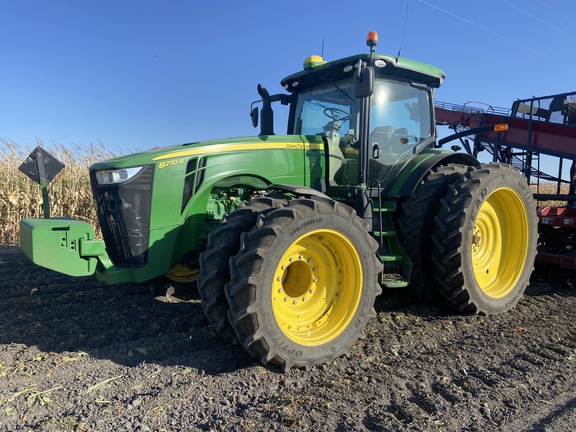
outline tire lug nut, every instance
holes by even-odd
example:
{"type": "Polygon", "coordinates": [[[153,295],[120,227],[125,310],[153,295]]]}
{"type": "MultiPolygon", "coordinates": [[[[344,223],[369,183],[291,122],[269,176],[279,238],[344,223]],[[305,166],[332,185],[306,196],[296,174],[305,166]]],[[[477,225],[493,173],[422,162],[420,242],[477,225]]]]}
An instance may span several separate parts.
{"type": "Polygon", "coordinates": [[[297,300],[294,300],[293,303],[295,306],[297,304],[297,300]]]}

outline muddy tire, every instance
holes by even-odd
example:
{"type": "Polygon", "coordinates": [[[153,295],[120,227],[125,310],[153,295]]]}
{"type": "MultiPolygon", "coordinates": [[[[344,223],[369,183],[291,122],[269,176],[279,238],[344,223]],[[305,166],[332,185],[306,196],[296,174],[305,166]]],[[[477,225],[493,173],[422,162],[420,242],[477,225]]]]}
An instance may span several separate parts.
{"type": "Polygon", "coordinates": [[[253,199],[249,202],[241,205],[239,209],[224,217],[219,228],[209,233],[207,249],[200,257],[200,263],[201,275],[197,282],[203,311],[210,322],[219,334],[227,340],[236,343],[236,335],[228,320],[228,305],[223,287],[230,279],[229,258],[237,253],[240,247],[240,238],[241,234],[253,228],[259,215],[279,206],[287,201],[276,198],[260,197],[253,199]]]}
{"type": "Polygon", "coordinates": [[[232,277],[226,288],[226,295],[230,306],[229,317],[240,342],[249,352],[263,363],[274,362],[286,370],[292,367],[309,368],[314,365],[327,362],[347,352],[351,346],[363,333],[367,320],[376,315],[373,307],[376,296],[382,291],[377,282],[382,266],[375,253],[378,245],[369,233],[369,226],[348,206],[326,199],[314,197],[310,199],[296,199],[289,201],[286,207],[271,211],[264,217],[259,219],[253,230],[242,235],[242,251],[230,260],[232,277]]]}
{"type": "Polygon", "coordinates": [[[440,201],[446,194],[449,186],[462,176],[466,171],[474,168],[464,165],[455,164],[435,167],[423,178],[413,194],[402,203],[398,220],[398,233],[400,242],[413,264],[408,291],[417,302],[429,303],[441,298],[438,289],[438,284],[433,275],[434,266],[430,258],[432,254],[432,236],[434,229],[434,218],[440,210],[440,201]]]}
{"type": "Polygon", "coordinates": [[[439,289],[451,306],[460,311],[487,315],[501,313],[513,308],[522,296],[529,281],[534,265],[537,243],[537,218],[535,202],[525,178],[514,168],[506,164],[491,163],[469,172],[459,181],[450,187],[447,195],[442,201],[442,208],[435,220],[436,230],[433,236],[435,276],[439,283],[439,289]]]}

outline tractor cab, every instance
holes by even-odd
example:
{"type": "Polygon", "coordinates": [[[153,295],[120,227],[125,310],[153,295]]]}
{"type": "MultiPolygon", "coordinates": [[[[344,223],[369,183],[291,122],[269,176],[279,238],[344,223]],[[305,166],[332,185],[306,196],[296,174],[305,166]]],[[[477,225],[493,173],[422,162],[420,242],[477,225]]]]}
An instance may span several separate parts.
{"type": "Polygon", "coordinates": [[[288,134],[322,137],[326,152],[325,186],[317,187],[321,190],[337,187],[370,187],[376,184],[379,190],[386,189],[410,160],[424,149],[432,147],[435,141],[435,133],[433,113],[433,89],[440,85],[444,77],[442,70],[425,64],[373,52],[378,39],[376,32],[370,32],[366,40],[371,52],[327,63],[320,56],[311,56],[304,61],[304,71],[292,75],[281,81],[283,86],[290,94],[290,112],[288,134]]]}
{"type": "Polygon", "coordinates": [[[414,87],[411,83],[376,75],[374,82],[374,88],[369,105],[365,107],[362,99],[354,97],[353,83],[351,79],[310,88],[298,93],[293,108],[292,133],[300,135],[314,135],[323,137],[328,155],[327,164],[327,181],[330,186],[357,186],[361,184],[377,182],[384,186],[399,173],[398,172],[415,153],[434,142],[431,95],[428,88],[414,87]],[[364,161],[368,165],[367,175],[363,176],[360,170],[364,161]],[[362,130],[368,130],[366,136],[362,135],[362,130]]]}

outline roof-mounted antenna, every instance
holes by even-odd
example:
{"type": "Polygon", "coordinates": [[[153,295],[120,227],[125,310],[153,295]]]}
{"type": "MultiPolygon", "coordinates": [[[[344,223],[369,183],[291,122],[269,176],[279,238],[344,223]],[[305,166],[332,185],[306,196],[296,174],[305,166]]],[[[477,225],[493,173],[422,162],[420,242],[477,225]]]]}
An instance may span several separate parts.
{"type": "Polygon", "coordinates": [[[406,31],[408,19],[409,5],[409,1],[411,0],[406,0],[406,5],[405,22],[403,31],[400,45],[398,53],[396,57],[396,62],[397,64],[401,54],[401,50],[403,45],[404,38],[406,31]]]}
{"type": "Polygon", "coordinates": [[[322,43],[321,57],[324,58],[324,53],[325,41],[325,37],[323,34],[322,43]]]}

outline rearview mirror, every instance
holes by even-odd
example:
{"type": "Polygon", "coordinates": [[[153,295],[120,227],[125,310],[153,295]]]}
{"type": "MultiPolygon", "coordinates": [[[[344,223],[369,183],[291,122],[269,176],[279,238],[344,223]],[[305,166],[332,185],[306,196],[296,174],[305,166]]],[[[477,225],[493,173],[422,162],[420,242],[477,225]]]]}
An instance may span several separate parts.
{"type": "Polygon", "coordinates": [[[252,108],[250,115],[253,127],[255,128],[258,126],[259,116],[259,111],[258,107],[253,107],[255,108],[252,108]]]}
{"type": "Polygon", "coordinates": [[[358,60],[356,67],[356,71],[354,74],[353,85],[354,83],[354,94],[356,98],[364,98],[369,97],[373,94],[374,82],[374,70],[372,66],[366,66],[362,60],[358,60]]]}

